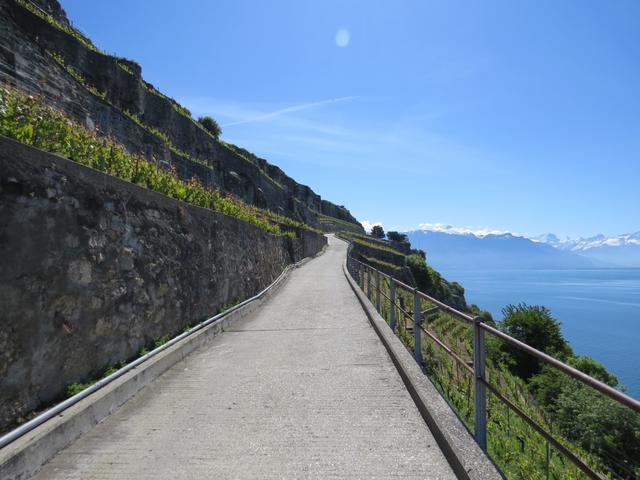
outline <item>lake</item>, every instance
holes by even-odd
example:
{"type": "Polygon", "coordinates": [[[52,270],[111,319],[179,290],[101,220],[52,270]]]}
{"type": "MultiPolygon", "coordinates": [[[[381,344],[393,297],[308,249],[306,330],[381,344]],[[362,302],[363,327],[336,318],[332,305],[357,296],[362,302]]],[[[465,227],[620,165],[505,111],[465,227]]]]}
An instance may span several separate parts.
{"type": "Polygon", "coordinates": [[[439,269],[449,281],[456,281],[464,286],[467,302],[476,304],[482,308],[491,312],[496,320],[502,319],[501,309],[507,304],[520,302],[543,305],[549,308],[555,318],[561,322],[563,334],[577,354],[590,356],[602,363],[627,387],[627,392],[636,398],[640,398],[640,269],[539,270],[485,270],[439,269]]]}

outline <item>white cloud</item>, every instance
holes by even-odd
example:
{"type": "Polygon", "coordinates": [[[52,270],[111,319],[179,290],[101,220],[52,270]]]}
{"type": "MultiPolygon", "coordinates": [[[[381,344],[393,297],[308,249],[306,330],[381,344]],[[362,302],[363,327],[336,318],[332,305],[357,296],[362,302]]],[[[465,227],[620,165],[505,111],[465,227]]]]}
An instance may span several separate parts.
{"type": "Polygon", "coordinates": [[[383,226],[382,222],[369,222],[368,220],[364,220],[360,222],[363,227],[364,227],[365,231],[370,232],[373,226],[379,226],[383,227],[383,226]]]}
{"type": "Polygon", "coordinates": [[[479,237],[483,237],[492,234],[496,235],[507,234],[514,234],[511,232],[506,230],[502,230],[485,227],[457,227],[450,225],[439,223],[423,223],[418,225],[421,230],[433,231],[453,234],[472,234],[479,237]]]}

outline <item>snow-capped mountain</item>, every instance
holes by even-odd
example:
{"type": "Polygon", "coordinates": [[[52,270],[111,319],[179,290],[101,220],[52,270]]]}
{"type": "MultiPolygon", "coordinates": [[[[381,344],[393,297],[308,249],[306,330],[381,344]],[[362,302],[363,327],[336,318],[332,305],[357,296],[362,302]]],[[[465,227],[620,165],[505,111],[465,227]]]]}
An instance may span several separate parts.
{"type": "Polygon", "coordinates": [[[607,236],[600,234],[592,237],[573,239],[568,239],[561,240],[555,235],[551,233],[532,238],[533,241],[547,244],[561,250],[570,251],[581,255],[585,257],[625,267],[640,267],[640,231],[635,233],[625,234],[613,236],[607,236]]]}
{"type": "Polygon", "coordinates": [[[634,245],[640,245],[640,230],[639,232],[608,237],[602,234],[591,237],[574,239],[567,238],[561,239],[551,232],[537,237],[531,237],[531,240],[548,244],[560,249],[577,251],[608,246],[616,247],[634,245]]]}
{"type": "Polygon", "coordinates": [[[438,224],[424,224],[420,230],[406,232],[413,246],[426,250],[429,259],[436,268],[552,268],[640,267],[640,232],[613,236],[598,235],[591,237],[574,239],[568,238],[562,239],[553,233],[549,233],[536,237],[527,237],[493,230],[461,228],[438,224]]]}
{"type": "Polygon", "coordinates": [[[413,247],[426,250],[428,261],[436,268],[450,269],[454,268],[473,269],[554,269],[577,268],[592,268],[603,265],[598,260],[590,259],[572,252],[559,249],[545,243],[533,241],[527,238],[506,233],[498,234],[478,234],[463,232],[452,232],[451,228],[447,231],[421,230],[406,232],[413,247]]]}

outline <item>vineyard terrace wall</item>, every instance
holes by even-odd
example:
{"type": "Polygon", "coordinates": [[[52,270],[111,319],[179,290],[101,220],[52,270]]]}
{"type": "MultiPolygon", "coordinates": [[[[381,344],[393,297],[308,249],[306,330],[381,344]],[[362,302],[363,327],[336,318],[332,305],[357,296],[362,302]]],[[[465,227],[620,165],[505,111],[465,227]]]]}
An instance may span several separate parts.
{"type": "Polygon", "coordinates": [[[247,223],[158,194],[62,158],[0,136],[0,429],[27,412],[60,398],[66,385],[96,377],[116,362],[134,357],[138,351],[160,337],[180,332],[188,325],[214,315],[220,308],[256,294],[274,280],[287,265],[320,251],[327,241],[322,235],[304,230],[297,239],[271,235],[247,223]]]}
{"type": "MultiPolygon", "coordinates": [[[[173,102],[142,79],[140,66],[134,62],[95,51],[12,0],[1,0],[0,5],[0,81],[43,98],[91,130],[98,129],[101,135],[111,137],[130,151],[174,167],[181,178],[187,180],[195,176],[205,185],[213,185],[261,208],[266,208],[317,226],[318,212],[355,222],[347,209],[324,200],[309,187],[298,183],[278,167],[238,147],[226,145],[214,139],[173,102]],[[63,59],[66,66],[78,72],[87,84],[104,94],[104,99],[92,94],[57,62],[51,54],[63,59]],[[160,131],[174,146],[197,161],[192,161],[171,150],[166,142],[141,125],[160,131]],[[132,120],[131,116],[137,117],[141,124],[132,120]]],[[[67,24],[66,15],[57,0],[38,0],[39,6],[54,15],[60,22],[67,24]]]]}

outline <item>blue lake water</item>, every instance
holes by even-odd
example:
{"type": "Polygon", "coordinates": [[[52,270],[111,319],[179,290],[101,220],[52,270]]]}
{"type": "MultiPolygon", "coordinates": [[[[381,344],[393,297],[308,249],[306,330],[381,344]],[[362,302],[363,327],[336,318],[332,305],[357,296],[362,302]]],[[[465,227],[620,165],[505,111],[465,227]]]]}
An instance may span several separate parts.
{"type": "Polygon", "coordinates": [[[449,281],[456,281],[464,286],[467,301],[491,312],[496,320],[502,319],[501,309],[507,304],[523,302],[542,305],[550,309],[554,317],[562,323],[562,332],[577,354],[591,356],[605,365],[627,388],[627,392],[636,398],[640,398],[640,269],[540,270],[483,270],[439,269],[449,281]]]}

